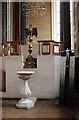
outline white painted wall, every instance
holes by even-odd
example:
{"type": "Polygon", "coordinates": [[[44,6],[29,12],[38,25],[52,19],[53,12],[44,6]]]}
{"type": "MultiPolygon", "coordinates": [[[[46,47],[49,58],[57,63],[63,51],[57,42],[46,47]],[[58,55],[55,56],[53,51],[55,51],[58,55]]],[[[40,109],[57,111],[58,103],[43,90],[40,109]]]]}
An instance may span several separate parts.
{"type": "Polygon", "coordinates": [[[33,70],[35,72],[32,77],[29,81],[29,85],[32,92],[32,96],[36,96],[38,98],[44,98],[49,99],[54,98],[59,96],[59,89],[60,73],[60,57],[58,56],[54,56],[49,55],[45,56],[38,56],[37,59],[38,65],[37,69],[22,69],[22,56],[10,56],[0,57],[0,64],[1,62],[1,58],[2,60],[2,64],[3,62],[2,67],[3,67],[2,69],[6,71],[6,85],[7,89],[6,92],[3,92],[3,97],[10,98],[8,97],[13,98],[18,98],[22,97],[21,92],[22,88],[23,90],[23,85],[24,85],[23,81],[17,77],[16,72],[19,70],[33,70]]]}
{"type": "MultiPolygon", "coordinates": [[[[35,72],[32,76],[32,77],[29,81],[29,85],[32,92],[32,96],[36,96],[38,98],[42,98],[49,99],[49,98],[51,99],[59,96],[59,92],[60,76],[60,56],[50,55],[40,55],[39,57],[38,52],[38,45],[36,44],[34,45],[33,46],[33,57],[36,57],[37,59],[37,70],[36,68],[30,69],[29,68],[25,69],[22,68],[22,57],[26,58],[28,55],[28,49],[27,45],[23,45],[22,48],[22,56],[8,56],[0,57],[0,71],[3,70],[6,72],[6,92],[3,92],[3,97],[10,98],[18,98],[22,97],[21,92],[22,88],[23,90],[24,84],[23,80],[19,79],[16,74],[17,71],[20,70],[31,70],[35,72]]],[[[1,80],[1,75],[0,78],[1,80]]]]}

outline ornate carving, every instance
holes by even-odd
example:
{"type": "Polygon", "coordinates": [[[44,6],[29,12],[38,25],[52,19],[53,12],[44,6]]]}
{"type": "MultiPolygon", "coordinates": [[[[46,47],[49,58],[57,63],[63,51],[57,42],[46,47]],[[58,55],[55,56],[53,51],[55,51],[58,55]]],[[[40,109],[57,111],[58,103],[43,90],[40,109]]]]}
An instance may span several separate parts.
{"type": "Polygon", "coordinates": [[[26,62],[24,64],[24,68],[36,68],[34,60],[32,56],[32,46],[33,36],[34,34],[37,38],[37,29],[36,28],[32,28],[32,25],[29,25],[31,26],[27,29],[25,29],[26,33],[26,37],[28,37],[29,45],[29,50],[28,48],[29,55],[26,62]]]}

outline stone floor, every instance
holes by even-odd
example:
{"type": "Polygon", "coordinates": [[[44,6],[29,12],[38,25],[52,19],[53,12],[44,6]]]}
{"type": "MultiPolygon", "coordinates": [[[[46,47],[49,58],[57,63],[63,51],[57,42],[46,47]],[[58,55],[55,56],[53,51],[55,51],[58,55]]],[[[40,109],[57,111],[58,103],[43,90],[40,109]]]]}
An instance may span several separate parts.
{"type": "MultiPolygon", "coordinates": [[[[73,120],[77,114],[77,118],[78,117],[78,113],[77,111],[79,108],[77,103],[77,107],[76,109],[74,108],[63,107],[59,106],[58,101],[59,100],[38,100],[36,103],[35,107],[31,109],[17,109],[15,106],[18,101],[19,100],[3,100],[2,103],[3,103],[2,108],[2,118],[11,118],[10,120],[12,120],[12,118],[48,118],[52,118],[52,119],[53,120],[53,118],[60,118],[64,118],[68,120],[73,120]]],[[[0,109],[1,111],[1,107],[0,109]]],[[[9,119],[5,119],[7,120],[9,119]]],[[[57,119],[59,120],[61,119],[57,119]]]]}

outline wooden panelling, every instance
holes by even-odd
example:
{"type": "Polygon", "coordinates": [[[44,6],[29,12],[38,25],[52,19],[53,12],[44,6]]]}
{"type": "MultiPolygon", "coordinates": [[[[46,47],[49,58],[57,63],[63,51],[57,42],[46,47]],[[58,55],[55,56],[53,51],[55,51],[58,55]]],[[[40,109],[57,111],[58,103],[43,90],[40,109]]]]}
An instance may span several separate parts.
{"type": "Polygon", "coordinates": [[[2,71],[2,91],[6,92],[6,72],[4,71],[2,71]]]}
{"type": "Polygon", "coordinates": [[[2,70],[0,70],[0,91],[6,92],[6,72],[2,70]]]}
{"type": "Polygon", "coordinates": [[[10,49],[10,55],[21,55],[21,47],[22,41],[17,41],[13,42],[15,41],[9,41],[11,42],[7,41],[9,42],[2,44],[2,56],[7,56],[9,52],[9,47],[10,49]]]}
{"type": "Polygon", "coordinates": [[[52,53],[52,51],[54,55],[60,55],[60,51],[64,50],[63,49],[63,45],[62,42],[57,42],[53,40],[41,40],[37,41],[39,44],[39,56],[41,52],[40,52],[41,50],[43,55],[48,55],[52,53]],[[48,46],[47,49],[48,49],[47,52],[43,52],[43,48],[45,45],[45,47],[48,46]],[[56,49],[55,51],[55,47],[58,47],[57,51],[56,49]],[[52,47],[51,48],[51,46],[52,46],[52,47]],[[41,49],[42,48],[42,51],[41,49]],[[41,47],[41,46],[42,46],[42,47],[41,47]]]}
{"type": "Polygon", "coordinates": [[[50,43],[48,42],[44,43],[46,42],[42,43],[42,54],[45,55],[49,55],[50,53],[50,43]]]}

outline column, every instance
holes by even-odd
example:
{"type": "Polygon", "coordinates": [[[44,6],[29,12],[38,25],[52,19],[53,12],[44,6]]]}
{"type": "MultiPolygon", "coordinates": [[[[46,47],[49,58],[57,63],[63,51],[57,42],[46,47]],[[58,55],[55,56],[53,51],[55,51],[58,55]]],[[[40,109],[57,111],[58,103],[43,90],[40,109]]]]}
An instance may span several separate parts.
{"type": "MultiPolygon", "coordinates": [[[[21,39],[22,37],[23,44],[26,44],[26,40],[25,33],[26,21],[26,17],[22,12],[21,17],[21,22],[22,30],[22,34],[21,39]]],[[[21,4],[21,8],[22,10],[23,3],[21,4]]]]}
{"type": "Polygon", "coordinates": [[[62,43],[63,41],[64,45],[64,49],[65,51],[68,47],[69,50],[71,50],[71,42],[70,29],[70,2],[60,2],[60,39],[62,43]]]}
{"type": "Polygon", "coordinates": [[[21,31],[22,33],[21,26],[21,0],[20,0],[19,5],[19,41],[21,41],[21,31]]]}
{"type": "Polygon", "coordinates": [[[78,13],[79,9],[79,2],[75,4],[77,5],[75,6],[76,8],[76,21],[75,19],[76,25],[76,40],[77,52],[77,56],[79,56],[79,11],[78,13]]]}
{"type": "MultiPolygon", "coordinates": [[[[26,15],[26,13],[24,15],[22,12],[22,36],[23,44],[28,44],[28,40],[27,40],[25,32],[25,28],[29,28],[29,14],[26,15]]],[[[28,1],[26,4],[26,7],[28,7],[28,1]]],[[[24,4],[26,3],[22,3],[22,5],[24,4]]],[[[28,11],[24,11],[26,12],[28,11]]]]}
{"type": "MultiPolygon", "coordinates": [[[[67,53],[66,54],[62,54],[61,57],[60,73],[60,97],[59,101],[60,105],[70,106],[70,107],[74,105],[74,85],[75,69],[75,58],[74,54],[70,53],[72,52],[67,51],[63,53],[67,53]]],[[[64,45],[64,50],[67,50],[67,47],[70,51],[71,49],[71,42],[70,27],[70,2],[61,2],[60,5],[60,39],[62,43],[63,41],[64,45]]]]}
{"type": "Polygon", "coordinates": [[[13,2],[10,2],[10,41],[13,41],[13,2]]]}
{"type": "Polygon", "coordinates": [[[54,2],[51,2],[51,16],[52,20],[51,21],[52,25],[51,23],[52,27],[51,26],[52,29],[52,40],[54,40],[54,2]]]}
{"type": "Polygon", "coordinates": [[[2,38],[2,2],[0,2],[0,13],[1,11],[0,20],[0,57],[1,55],[1,50],[2,38]]]}
{"type": "MultiPolygon", "coordinates": [[[[10,36],[11,38],[10,34],[11,33],[10,29],[11,31],[10,26],[10,0],[7,0],[7,41],[10,41],[11,40],[10,36]]],[[[10,49],[9,47],[8,53],[10,56],[10,49]]]]}
{"type": "Polygon", "coordinates": [[[8,0],[7,3],[7,41],[10,41],[10,0],[8,0]]]}
{"type": "Polygon", "coordinates": [[[3,2],[2,5],[2,42],[5,43],[6,43],[7,39],[7,2],[3,2]]]}

